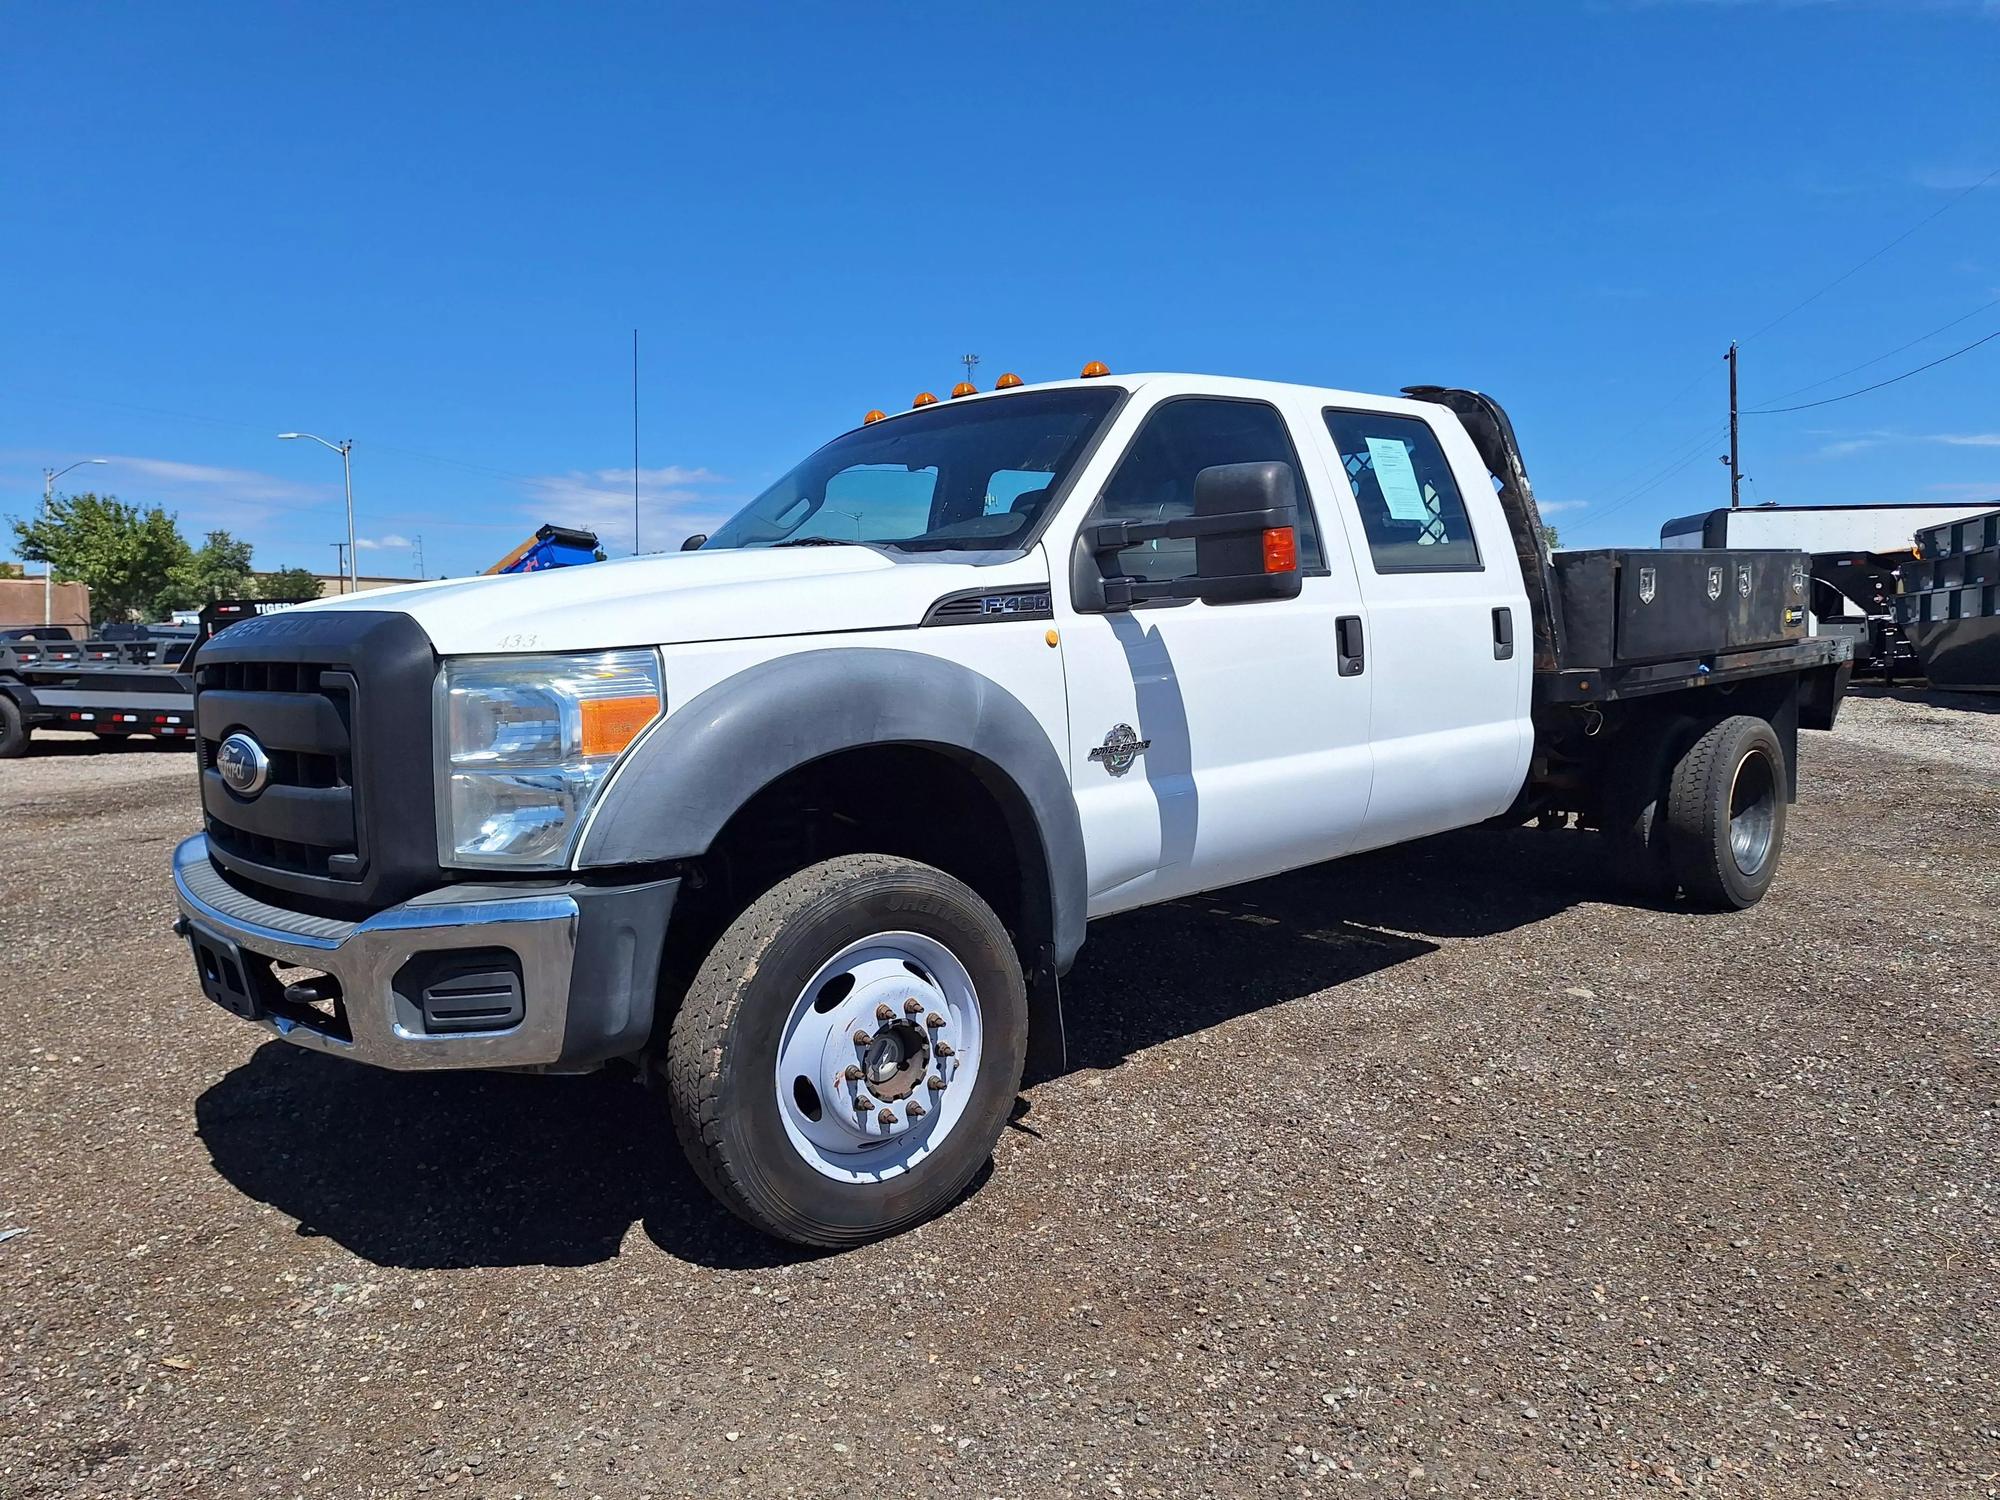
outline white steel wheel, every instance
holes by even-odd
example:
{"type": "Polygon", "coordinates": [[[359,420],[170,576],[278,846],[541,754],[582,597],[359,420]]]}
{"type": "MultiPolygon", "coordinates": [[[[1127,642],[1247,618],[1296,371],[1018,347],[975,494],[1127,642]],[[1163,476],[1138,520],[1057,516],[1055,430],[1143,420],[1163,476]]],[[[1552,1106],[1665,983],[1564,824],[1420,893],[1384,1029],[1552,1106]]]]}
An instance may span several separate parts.
{"type": "Polygon", "coordinates": [[[824,861],[780,882],[741,913],[710,949],[671,1022],[664,1061],[675,1128],[698,1177],[729,1209],[769,1234],[805,1245],[840,1248],[907,1228],[950,1207],[986,1163],[1016,1099],[1027,1047],[1027,992],[1014,942],[991,908],[963,882],[933,867],[898,857],[862,853],[824,861]]]}
{"type": "Polygon", "coordinates": [[[944,945],[919,933],[881,933],[850,944],[822,965],[799,993],[779,1047],[775,1077],[777,1103],[788,1137],[806,1163],[829,1177],[850,1182],[883,1180],[915,1167],[943,1143],[963,1117],[977,1081],[981,1052],[980,1006],[976,989],[963,963],[944,945]]]}

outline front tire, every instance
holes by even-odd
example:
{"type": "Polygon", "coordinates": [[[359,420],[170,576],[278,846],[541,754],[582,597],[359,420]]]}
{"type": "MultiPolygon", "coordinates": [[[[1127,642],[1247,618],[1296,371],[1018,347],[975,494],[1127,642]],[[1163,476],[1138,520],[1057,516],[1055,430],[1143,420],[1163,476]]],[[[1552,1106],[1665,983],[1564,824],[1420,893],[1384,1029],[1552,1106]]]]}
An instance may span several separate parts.
{"type": "Polygon", "coordinates": [[[1675,877],[1691,902],[1716,910],[1744,910],[1758,903],[1772,883],[1779,865],[1786,825],[1786,760],[1773,726],[1761,718],[1740,715],[1726,718],[1706,731],[1676,763],[1667,797],[1668,841],[1675,877]]]}
{"type": "Polygon", "coordinates": [[[740,914],[710,950],[671,1024],[666,1054],[668,1090],[677,1133],[699,1178],[727,1207],[763,1232],[802,1245],[837,1249],[900,1231],[949,1208],[988,1159],[1017,1094],[1028,1042],[1026,989],[1014,946],[995,914],[970,888],[944,872],[907,859],[864,853],[821,862],[782,881],[740,914]]]}

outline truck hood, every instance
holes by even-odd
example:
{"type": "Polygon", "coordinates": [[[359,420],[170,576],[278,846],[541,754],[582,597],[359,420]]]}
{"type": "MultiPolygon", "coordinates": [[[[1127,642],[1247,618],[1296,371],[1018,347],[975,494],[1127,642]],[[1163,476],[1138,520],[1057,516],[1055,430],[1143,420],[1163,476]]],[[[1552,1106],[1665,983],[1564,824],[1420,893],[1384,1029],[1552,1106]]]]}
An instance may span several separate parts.
{"type": "Polygon", "coordinates": [[[962,590],[1046,585],[1048,574],[1040,549],[996,564],[953,560],[936,554],[892,555],[861,546],[679,552],[528,573],[414,584],[321,599],[301,609],[397,610],[415,618],[441,654],[565,651],[914,627],[938,598],[962,590]]]}

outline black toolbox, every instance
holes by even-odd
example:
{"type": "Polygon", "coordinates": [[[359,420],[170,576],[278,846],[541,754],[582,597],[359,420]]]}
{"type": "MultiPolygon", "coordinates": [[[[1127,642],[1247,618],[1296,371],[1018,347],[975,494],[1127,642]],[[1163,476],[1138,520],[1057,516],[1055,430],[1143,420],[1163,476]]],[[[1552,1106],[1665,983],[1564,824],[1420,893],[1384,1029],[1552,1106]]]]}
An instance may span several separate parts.
{"type": "Polygon", "coordinates": [[[1809,556],[1797,551],[1721,549],[1603,549],[1556,552],[1552,559],[1562,623],[1562,666],[1598,669],[1716,655],[1803,640],[1808,633],[1809,556]]]}

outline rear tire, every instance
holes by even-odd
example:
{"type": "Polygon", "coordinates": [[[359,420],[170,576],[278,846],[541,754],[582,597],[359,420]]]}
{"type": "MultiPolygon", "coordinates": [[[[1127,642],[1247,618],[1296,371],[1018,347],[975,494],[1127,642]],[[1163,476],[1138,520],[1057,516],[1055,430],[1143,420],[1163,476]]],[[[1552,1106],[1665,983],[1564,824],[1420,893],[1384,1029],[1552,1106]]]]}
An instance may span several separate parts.
{"type": "Polygon", "coordinates": [[[1756,904],[1769,888],[1779,865],[1785,835],[1787,770],[1783,749],[1771,724],[1760,718],[1740,715],[1727,718],[1706,731],[1678,760],[1671,779],[1666,806],[1667,842],[1674,875],[1691,903],[1717,910],[1744,910],[1756,904]]]}
{"type": "Polygon", "coordinates": [[[18,705],[8,696],[0,694],[0,759],[19,758],[27,753],[32,737],[32,727],[25,723],[18,705]]]}
{"type": "Polygon", "coordinates": [[[737,917],[710,950],[671,1023],[665,1059],[671,1110],[679,1138],[697,1175],[726,1207],[767,1234],[802,1245],[837,1249],[900,1231],[948,1209],[987,1161],[1018,1093],[1027,1044],[1027,993],[1013,944],[993,911],[965,884],[927,864],[864,853],[823,861],[780,882],[737,917]]]}
{"type": "Polygon", "coordinates": [[[1671,900],[1677,881],[1668,851],[1667,810],[1670,770],[1690,731],[1684,720],[1664,721],[1642,738],[1633,732],[1634,743],[1624,746],[1609,768],[1601,817],[1606,871],[1612,881],[1635,896],[1649,900],[1671,900]]]}

